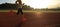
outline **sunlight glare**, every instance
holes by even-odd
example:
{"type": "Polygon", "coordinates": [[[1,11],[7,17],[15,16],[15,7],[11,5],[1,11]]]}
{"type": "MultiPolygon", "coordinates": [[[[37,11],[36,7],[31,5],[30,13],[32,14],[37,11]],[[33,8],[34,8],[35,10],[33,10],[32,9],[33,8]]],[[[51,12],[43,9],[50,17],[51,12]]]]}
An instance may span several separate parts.
{"type": "Polygon", "coordinates": [[[26,4],[27,4],[34,8],[46,8],[51,4],[53,4],[52,0],[26,0],[22,1],[26,4]]]}

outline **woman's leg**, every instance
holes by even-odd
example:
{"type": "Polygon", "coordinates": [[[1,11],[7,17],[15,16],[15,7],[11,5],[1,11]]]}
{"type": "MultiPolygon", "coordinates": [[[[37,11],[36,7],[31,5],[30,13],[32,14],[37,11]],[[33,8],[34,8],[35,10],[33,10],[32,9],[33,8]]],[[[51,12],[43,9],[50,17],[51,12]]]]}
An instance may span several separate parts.
{"type": "Polygon", "coordinates": [[[23,15],[23,12],[21,7],[20,10],[21,15],[23,15]]]}
{"type": "Polygon", "coordinates": [[[17,14],[18,16],[20,12],[22,16],[23,14],[22,8],[19,8],[17,14]]]}

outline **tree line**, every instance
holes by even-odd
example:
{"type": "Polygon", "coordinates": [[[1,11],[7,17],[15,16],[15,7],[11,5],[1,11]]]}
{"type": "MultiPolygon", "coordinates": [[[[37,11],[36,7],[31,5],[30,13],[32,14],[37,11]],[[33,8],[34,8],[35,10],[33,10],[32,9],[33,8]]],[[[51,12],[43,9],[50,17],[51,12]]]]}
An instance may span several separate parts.
{"type": "MultiPolygon", "coordinates": [[[[12,10],[10,9],[14,10],[17,10],[19,8],[17,6],[18,4],[7,3],[3,3],[1,4],[0,5],[0,10],[12,10]]],[[[23,8],[23,10],[29,10],[33,9],[33,8],[27,5],[24,5],[23,8]]]]}

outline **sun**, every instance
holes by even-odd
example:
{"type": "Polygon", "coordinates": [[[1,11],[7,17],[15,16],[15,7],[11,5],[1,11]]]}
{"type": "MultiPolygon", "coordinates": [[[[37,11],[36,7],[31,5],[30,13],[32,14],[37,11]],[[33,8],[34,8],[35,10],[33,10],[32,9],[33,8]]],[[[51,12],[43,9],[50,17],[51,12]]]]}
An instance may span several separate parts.
{"type": "Polygon", "coordinates": [[[31,7],[36,8],[47,8],[51,3],[52,5],[52,1],[50,0],[22,0],[23,2],[24,3],[31,6],[31,7]]]}

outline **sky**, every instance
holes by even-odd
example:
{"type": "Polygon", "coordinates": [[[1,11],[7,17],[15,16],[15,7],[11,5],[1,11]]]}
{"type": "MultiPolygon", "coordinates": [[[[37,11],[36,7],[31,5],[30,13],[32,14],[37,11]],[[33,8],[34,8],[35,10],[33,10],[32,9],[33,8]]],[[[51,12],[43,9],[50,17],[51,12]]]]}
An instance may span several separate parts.
{"type": "Polygon", "coordinates": [[[13,3],[17,0],[0,0],[0,4],[3,3],[8,2],[9,3],[13,3]]]}
{"type": "MultiPolygon", "coordinates": [[[[60,0],[22,0],[22,2],[28,5],[29,5],[34,8],[53,8],[60,7],[60,0]]],[[[3,3],[7,2],[10,3],[15,3],[16,0],[0,0],[0,4],[3,3]]]]}

